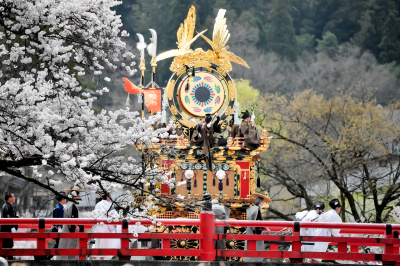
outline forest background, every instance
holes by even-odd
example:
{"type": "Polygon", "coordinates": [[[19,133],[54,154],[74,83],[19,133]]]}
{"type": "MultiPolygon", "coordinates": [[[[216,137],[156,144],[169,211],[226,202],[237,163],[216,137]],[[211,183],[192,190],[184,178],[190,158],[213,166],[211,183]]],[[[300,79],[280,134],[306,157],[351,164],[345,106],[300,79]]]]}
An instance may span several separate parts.
{"type": "MultiPolygon", "coordinates": [[[[174,0],[170,1],[156,0],[125,0],[116,10],[123,22],[123,28],[129,32],[132,47],[135,48],[137,40],[136,32],[143,34],[148,44],[150,36],[149,28],[156,29],[158,36],[158,53],[171,49],[176,48],[176,32],[185,17],[191,5],[196,6],[197,17],[196,31],[208,30],[206,36],[211,34],[217,10],[223,8],[227,10],[226,16],[231,36],[229,42],[230,50],[245,60],[252,68],[248,69],[235,65],[230,75],[236,79],[248,79],[251,85],[262,93],[272,93],[276,92],[291,94],[308,89],[313,89],[326,95],[333,95],[336,89],[341,87],[350,90],[354,88],[361,82],[364,87],[375,88],[374,96],[380,104],[384,105],[400,97],[398,87],[400,76],[400,15],[400,2],[392,0],[359,0],[355,1],[335,0],[312,0],[308,1],[294,0],[244,0],[174,0]]],[[[122,81],[116,73],[115,82],[116,95],[102,99],[101,106],[119,106],[122,98],[126,96],[121,88],[122,81]]],[[[158,62],[156,81],[160,87],[165,86],[171,74],[168,69],[172,59],[158,62]]],[[[208,48],[206,42],[200,38],[192,47],[208,48]]],[[[150,67],[147,67],[146,80],[150,79],[150,67]]]]}

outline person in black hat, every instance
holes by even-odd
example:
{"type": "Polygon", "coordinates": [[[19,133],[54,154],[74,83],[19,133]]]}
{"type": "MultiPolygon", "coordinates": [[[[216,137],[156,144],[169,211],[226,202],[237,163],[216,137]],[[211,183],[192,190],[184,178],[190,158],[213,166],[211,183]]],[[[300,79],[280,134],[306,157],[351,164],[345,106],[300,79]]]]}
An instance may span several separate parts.
{"type": "MultiPolygon", "coordinates": [[[[325,207],[325,204],[320,202],[315,202],[312,210],[306,210],[301,212],[297,212],[295,216],[295,220],[297,221],[306,222],[311,222],[316,221],[323,211],[325,207]]],[[[303,226],[300,230],[300,235],[303,236],[314,236],[316,231],[312,228],[303,228],[303,226]]],[[[303,242],[302,249],[302,251],[311,252],[313,248],[313,243],[311,242],[303,242]]],[[[285,263],[290,262],[290,258],[285,258],[283,262],[285,263]]],[[[288,251],[292,251],[292,246],[290,246],[288,250],[288,251]]],[[[310,259],[305,259],[306,263],[310,259]]]]}
{"type": "Polygon", "coordinates": [[[313,209],[319,214],[317,215],[321,215],[325,208],[325,204],[320,202],[318,202],[314,204],[313,209]]]}
{"type": "Polygon", "coordinates": [[[250,134],[250,130],[257,130],[256,128],[255,121],[251,121],[251,124],[249,125],[251,118],[250,112],[246,110],[246,111],[242,112],[242,117],[241,115],[242,120],[241,124],[239,128],[239,132],[237,133],[236,137],[244,138],[244,146],[252,150],[256,149],[260,146],[259,139],[257,141],[254,136],[250,134]]]}
{"type": "MultiPolygon", "coordinates": [[[[57,199],[58,203],[54,209],[53,208],[53,213],[52,217],[55,218],[63,218],[64,216],[64,205],[66,205],[67,201],[66,197],[66,193],[63,191],[62,191],[58,193],[62,195],[56,195],[56,201],[57,199]]],[[[52,227],[51,231],[54,232],[61,232],[62,230],[63,225],[52,225],[52,227]]],[[[56,242],[53,248],[58,248],[60,239],[58,238],[54,238],[55,242],[56,242]]],[[[49,256],[46,258],[50,259],[54,256],[49,256]]]]}
{"type": "MultiPolygon", "coordinates": [[[[63,218],[79,218],[79,211],[77,205],[72,201],[68,201],[64,208],[64,213],[63,218]]],[[[70,248],[75,248],[79,246],[79,238],[61,238],[59,242],[58,249],[70,248]]],[[[78,188],[65,189],[68,193],[68,197],[73,197],[71,198],[76,202],[82,199],[80,197],[80,193],[85,191],[78,188]]],[[[80,231],[80,225],[63,225],[61,233],[72,233],[80,231]]],[[[79,256],[67,256],[59,255],[55,256],[55,260],[77,260],[79,256]]]]}
{"type": "Polygon", "coordinates": [[[217,113],[214,123],[212,121],[212,117],[210,114],[206,114],[205,118],[202,124],[198,124],[196,127],[191,140],[191,145],[199,146],[203,146],[203,158],[205,161],[208,170],[212,170],[212,159],[210,155],[210,149],[215,146],[215,138],[214,133],[220,133],[221,131],[219,123],[220,119],[217,113]]]}
{"type": "MultiPolygon", "coordinates": [[[[341,209],[341,205],[339,200],[338,199],[334,199],[329,202],[329,205],[332,209],[320,215],[318,219],[318,222],[323,222],[342,223],[342,219],[341,218],[338,214],[340,213],[341,209]]],[[[331,235],[335,236],[340,237],[340,229],[324,229],[320,228],[316,230],[315,235],[318,236],[331,236],[331,235]]],[[[312,252],[325,252],[329,244],[328,242],[318,242],[320,243],[315,243],[312,252]]],[[[313,259],[313,261],[318,263],[322,261],[322,259],[313,259]]]]}

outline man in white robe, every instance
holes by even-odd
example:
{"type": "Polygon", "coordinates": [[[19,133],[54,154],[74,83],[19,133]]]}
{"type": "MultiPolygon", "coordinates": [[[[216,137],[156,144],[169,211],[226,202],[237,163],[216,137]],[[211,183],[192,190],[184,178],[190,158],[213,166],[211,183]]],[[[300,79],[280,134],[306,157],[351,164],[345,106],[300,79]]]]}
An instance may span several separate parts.
{"type": "MultiPolygon", "coordinates": [[[[96,204],[93,214],[94,218],[112,218],[114,219],[119,217],[119,216],[116,210],[112,208],[112,204],[111,199],[108,193],[103,193],[105,194],[101,194],[102,200],[96,204]]],[[[94,248],[114,248],[118,249],[121,247],[121,243],[120,239],[96,238],[94,248]]],[[[94,232],[99,233],[117,233],[116,226],[111,224],[100,223],[94,227],[94,232]]],[[[92,259],[109,260],[113,257],[111,256],[97,256],[92,259]]]]}
{"type": "MultiPolygon", "coordinates": [[[[341,209],[341,205],[339,200],[337,199],[333,199],[329,204],[332,209],[332,210],[326,212],[320,215],[318,219],[318,222],[323,222],[342,223],[342,219],[341,218],[338,214],[340,213],[341,209]]],[[[335,236],[340,237],[340,229],[325,229],[319,228],[315,230],[315,236],[331,236],[331,235],[335,236]]],[[[314,244],[312,252],[326,252],[326,250],[329,244],[328,242],[319,242],[314,244]]],[[[319,263],[323,260],[321,259],[313,259],[313,262],[319,263]]]]}
{"type": "MultiPolygon", "coordinates": [[[[295,221],[304,222],[315,222],[321,214],[325,208],[325,204],[320,202],[318,202],[313,205],[313,209],[311,210],[306,210],[301,212],[297,212],[295,216],[295,221]]],[[[312,228],[301,228],[300,231],[300,235],[303,236],[314,236],[316,231],[312,228]]],[[[306,242],[308,243],[303,243],[301,250],[304,252],[311,252],[313,248],[313,243],[311,242],[306,242]]],[[[286,263],[286,262],[290,262],[290,258],[285,258],[283,262],[286,263]]],[[[292,251],[292,246],[290,246],[288,250],[288,251],[292,251]]]]}

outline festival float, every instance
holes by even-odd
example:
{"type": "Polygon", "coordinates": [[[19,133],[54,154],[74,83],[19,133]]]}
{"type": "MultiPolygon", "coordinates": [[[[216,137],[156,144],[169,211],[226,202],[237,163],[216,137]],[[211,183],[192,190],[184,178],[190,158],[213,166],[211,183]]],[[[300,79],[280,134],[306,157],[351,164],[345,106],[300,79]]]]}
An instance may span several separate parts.
{"type": "MultiPolygon", "coordinates": [[[[225,10],[219,10],[215,23],[211,40],[205,36],[206,29],[194,36],[196,16],[193,5],[177,33],[178,48],[156,55],[157,36],[155,30],[150,30],[152,35],[151,44],[146,46],[143,36],[138,33],[139,41],[137,46],[141,53],[141,61],[139,67],[142,73],[140,85],[136,86],[124,77],[126,90],[129,94],[138,94],[142,107],[142,116],[144,116],[144,105],[151,112],[160,112],[162,107],[161,124],[166,123],[166,106],[174,118],[175,131],[179,133],[177,138],[160,139],[159,143],[153,143],[146,147],[138,144],[136,148],[141,152],[143,161],[146,155],[152,154],[152,163],[156,162],[159,170],[172,172],[170,176],[175,182],[175,186],[171,188],[167,185],[159,183],[148,187],[162,200],[156,202],[158,208],[151,213],[161,219],[199,219],[199,213],[205,205],[203,200],[218,199],[227,211],[227,219],[246,220],[246,209],[254,203],[254,198],[251,197],[260,181],[256,174],[256,164],[261,158],[260,153],[266,151],[272,137],[268,137],[265,129],[261,130],[259,148],[252,150],[245,147],[243,138],[228,138],[225,145],[211,147],[209,156],[212,162],[212,169],[207,169],[203,147],[190,145],[194,127],[209,114],[214,118],[219,116],[219,126],[225,130],[231,117],[238,116],[238,109],[235,85],[229,73],[232,69],[231,61],[249,68],[245,61],[228,50],[227,42],[230,36],[226,23],[225,10]],[[165,88],[159,88],[155,81],[156,63],[167,58],[173,58],[170,69],[173,73],[165,88]],[[144,52],[146,48],[151,56],[152,80],[146,87],[144,84],[144,75],[145,67],[144,52]],[[189,47],[201,37],[212,47],[207,52],[199,48],[193,50],[189,47]],[[182,200],[176,201],[178,195],[182,200]],[[185,185],[178,186],[178,182],[185,185]]],[[[185,239],[171,240],[171,247],[181,249],[198,247],[197,241],[185,239]]],[[[156,228],[157,232],[197,232],[198,228],[192,225],[191,227],[156,228]]],[[[244,249],[244,241],[234,241],[226,241],[225,249],[244,249]]],[[[244,228],[226,228],[225,233],[244,233],[244,228]]],[[[186,257],[169,257],[164,259],[195,260],[198,258],[186,257]]],[[[230,258],[230,260],[240,260],[240,258],[230,258]]]]}

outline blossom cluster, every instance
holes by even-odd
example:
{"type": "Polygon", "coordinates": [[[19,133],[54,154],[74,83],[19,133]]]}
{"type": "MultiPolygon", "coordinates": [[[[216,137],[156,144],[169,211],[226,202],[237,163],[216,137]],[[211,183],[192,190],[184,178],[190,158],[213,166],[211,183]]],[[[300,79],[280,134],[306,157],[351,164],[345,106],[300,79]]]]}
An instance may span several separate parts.
{"type": "MultiPolygon", "coordinates": [[[[150,127],[161,116],[155,116],[144,119],[128,108],[114,111],[101,110],[96,112],[89,107],[96,98],[92,95],[101,95],[108,92],[108,88],[98,88],[90,90],[81,85],[84,79],[101,77],[106,69],[122,67],[130,75],[135,73],[133,55],[122,38],[128,34],[120,30],[122,23],[120,18],[112,8],[121,2],[113,0],[73,0],[65,1],[43,0],[2,0],[0,7],[0,173],[12,175],[32,182],[55,193],[67,186],[77,186],[93,193],[101,187],[110,192],[118,190],[125,186],[140,188],[143,183],[160,181],[169,184],[168,173],[160,172],[156,169],[142,169],[142,165],[126,152],[139,143],[146,145],[158,141],[158,137],[167,135],[168,128],[155,130],[150,127]],[[33,175],[26,175],[22,167],[33,167],[33,175]],[[46,169],[45,175],[40,169],[46,169]]],[[[128,200],[134,201],[131,195],[127,195],[128,200]]]]}

